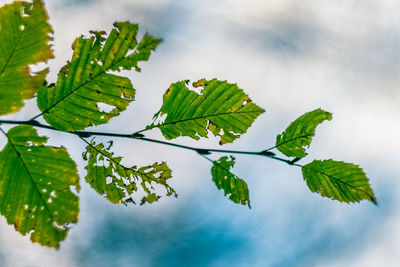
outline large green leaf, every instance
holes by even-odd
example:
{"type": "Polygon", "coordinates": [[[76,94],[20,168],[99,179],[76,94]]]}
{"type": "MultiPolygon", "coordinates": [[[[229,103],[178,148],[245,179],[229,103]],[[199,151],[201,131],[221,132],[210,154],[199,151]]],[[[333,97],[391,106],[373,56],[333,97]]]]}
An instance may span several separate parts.
{"type": "Polygon", "coordinates": [[[235,159],[232,155],[230,161],[227,156],[223,156],[217,161],[213,161],[213,166],[211,170],[212,175],[212,179],[216,185],[219,190],[223,188],[225,196],[229,195],[229,199],[236,203],[250,206],[249,191],[246,182],[233,174],[229,171],[235,165],[235,159]]]}
{"type": "Polygon", "coordinates": [[[47,69],[40,72],[35,75],[32,74],[29,65],[46,61],[53,57],[49,42],[53,38],[49,36],[53,28],[47,23],[48,18],[42,1],[36,0],[31,3],[20,1],[15,1],[0,8],[0,115],[18,111],[24,105],[23,100],[32,98],[43,83],[47,73],[47,69]]]}
{"type": "Polygon", "coordinates": [[[13,224],[16,230],[24,235],[31,232],[31,240],[50,247],[59,247],[59,243],[66,238],[69,223],[76,223],[78,219],[79,207],[79,198],[70,190],[70,186],[75,186],[79,191],[79,178],[76,165],[69,156],[65,148],[58,148],[44,145],[48,137],[40,137],[34,128],[27,125],[13,127],[7,134],[8,143],[0,154],[0,213],[6,217],[8,224],[13,224]]]}
{"type": "Polygon", "coordinates": [[[125,110],[135,95],[135,91],[129,79],[108,72],[124,69],[129,70],[134,68],[139,72],[138,62],[148,60],[151,53],[161,41],[146,33],[138,45],[136,37],[138,29],[138,25],[125,22],[117,22],[106,40],[104,32],[92,32],[92,37],[88,38],[80,37],[76,39],[73,45],[74,54],[71,61],[66,64],[61,70],[56,84],[42,87],[38,95],[38,105],[46,121],[55,128],[66,131],[77,131],[92,125],[98,125],[106,123],[113,117],[119,115],[121,111],[125,110]],[[101,110],[101,104],[111,105],[111,110],[101,110]]]}
{"type": "Polygon", "coordinates": [[[312,192],[317,192],[321,194],[321,196],[326,197],[344,202],[358,202],[364,199],[371,201],[377,205],[377,201],[369,184],[368,178],[362,169],[355,165],[350,163],[341,162],[330,160],[314,160],[314,161],[302,167],[303,177],[312,192]]]}
{"type": "Polygon", "coordinates": [[[87,169],[87,175],[85,179],[94,190],[111,202],[117,204],[127,204],[131,202],[135,203],[133,193],[139,194],[140,192],[145,194],[141,200],[141,204],[148,203],[152,203],[156,201],[160,198],[154,191],[153,183],[165,187],[167,196],[177,196],[174,190],[167,184],[167,180],[171,178],[171,171],[165,162],[159,163],[155,163],[152,165],[139,168],[135,166],[128,168],[120,164],[122,157],[115,157],[110,150],[112,143],[106,149],[102,143],[97,144],[92,140],[86,148],[86,152],[83,154],[83,158],[88,161],[87,169]]]}
{"type": "Polygon", "coordinates": [[[220,136],[220,144],[230,143],[246,132],[253,122],[264,110],[253,103],[245,93],[237,85],[215,79],[208,81],[203,79],[193,83],[193,87],[203,87],[200,93],[190,90],[186,85],[189,80],[173,83],[164,95],[163,104],[159,112],[155,115],[153,124],[149,125],[146,129],[159,128],[166,139],[172,139],[182,136],[188,136],[197,140],[201,137],[207,137],[209,129],[216,136],[220,136]]]}
{"type": "Polygon", "coordinates": [[[294,157],[301,158],[306,156],[305,147],[310,145],[315,132],[316,127],[325,120],[332,120],[332,114],[328,112],[324,111],[320,109],[316,109],[316,110],[306,113],[291,123],[283,133],[278,135],[276,139],[276,148],[285,155],[289,157],[294,157]]]}

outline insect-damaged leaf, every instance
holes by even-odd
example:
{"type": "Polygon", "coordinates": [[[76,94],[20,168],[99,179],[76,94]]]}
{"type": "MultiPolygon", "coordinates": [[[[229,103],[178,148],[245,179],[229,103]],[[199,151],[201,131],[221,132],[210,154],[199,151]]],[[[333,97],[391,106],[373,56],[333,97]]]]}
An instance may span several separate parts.
{"type": "Polygon", "coordinates": [[[48,43],[53,39],[49,36],[53,28],[47,23],[48,18],[42,2],[38,0],[34,0],[33,3],[18,1],[5,5],[0,8],[0,115],[18,111],[24,105],[23,101],[33,97],[42,84],[47,73],[47,69],[33,75],[28,65],[46,61],[54,56],[48,43]]]}
{"type": "Polygon", "coordinates": [[[233,174],[229,170],[234,167],[235,162],[235,158],[231,156],[230,161],[227,156],[223,156],[217,161],[213,161],[213,166],[211,170],[212,175],[212,179],[216,185],[219,190],[223,188],[225,196],[229,195],[229,199],[236,203],[250,206],[249,191],[246,182],[233,174]]]}
{"type": "Polygon", "coordinates": [[[276,148],[281,152],[289,157],[303,158],[302,157],[306,156],[305,147],[310,145],[315,132],[316,127],[325,120],[332,120],[332,114],[328,112],[324,111],[320,109],[316,109],[316,110],[306,113],[297,119],[289,125],[283,133],[278,135],[276,139],[276,148]]]}
{"type": "Polygon", "coordinates": [[[138,194],[140,190],[146,195],[141,198],[141,204],[148,203],[152,203],[156,201],[160,198],[155,192],[154,184],[159,185],[165,188],[167,196],[177,196],[174,190],[167,184],[167,180],[171,178],[171,171],[165,162],[159,163],[155,163],[152,165],[139,168],[135,166],[128,168],[120,164],[122,157],[115,157],[110,150],[112,142],[106,149],[102,143],[97,144],[93,141],[86,147],[86,151],[83,155],[83,158],[88,161],[87,169],[87,175],[85,179],[94,190],[111,202],[117,204],[127,204],[131,202],[135,203],[135,193],[138,194]]]}
{"type": "Polygon", "coordinates": [[[303,177],[311,191],[320,193],[322,197],[326,197],[344,202],[358,202],[364,199],[372,201],[376,205],[377,201],[369,184],[368,178],[362,169],[356,165],[348,163],[330,160],[314,160],[314,161],[302,167],[303,177]]]}
{"type": "Polygon", "coordinates": [[[76,39],[73,45],[74,54],[71,61],[66,64],[61,70],[56,84],[42,87],[39,91],[38,98],[38,105],[46,121],[55,128],[66,131],[74,131],[81,130],[89,126],[107,123],[111,118],[119,115],[121,111],[125,110],[135,95],[135,91],[129,79],[125,77],[109,73],[110,71],[129,70],[133,68],[139,71],[138,63],[149,59],[151,53],[161,41],[148,34],[138,43],[136,37],[139,25],[126,22],[115,22],[114,27],[106,40],[104,32],[92,32],[92,37],[88,38],[80,37],[76,39]],[[112,107],[111,111],[101,110],[99,106],[104,104],[112,107]]]}
{"type": "Polygon", "coordinates": [[[9,224],[13,224],[16,230],[24,235],[31,232],[31,241],[50,247],[59,247],[59,243],[66,238],[68,223],[77,223],[79,210],[79,198],[70,190],[70,186],[75,186],[79,191],[79,178],[76,165],[69,156],[65,148],[58,148],[44,145],[48,137],[40,137],[32,126],[24,125],[15,127],[7,132],[8,143],[0,154],[0,212],[6,219],[9,224]]]}
{"type": "Polygon", "coordinates": [[[153,124],[149,125],[146,129],[159,128],[166,139],[172,139],[182,136],[188,136],[197,140],[201,137],[207,137],[209,130],[215,135],[220,137],[220,144],[230,143],[244,134],[258,116],[265,111],[253,103],[245,93],[237,85],[215,79],[209,81],[203,79],[193,83],[193,87],[203,87],[200,93],[191,90],[185,85],[190,81],[184,81],[173,83],[164,95],[163,104],[159,112],[155,114],[153,124]],[[166,115],[165,119],[161,118],[166,115]],[[156,122],[161,119],[161,122],[156,122]]]}

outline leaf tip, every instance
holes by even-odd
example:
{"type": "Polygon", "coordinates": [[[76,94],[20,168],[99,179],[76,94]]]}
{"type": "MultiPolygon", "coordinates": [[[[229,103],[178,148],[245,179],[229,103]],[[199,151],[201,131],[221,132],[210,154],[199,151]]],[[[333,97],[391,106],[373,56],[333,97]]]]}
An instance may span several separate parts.
{"type": "Polygon", "coordinates": [[[332,121],[333,116],[334,115],[330,112],[324,110],[320,108],[318,110],[326,115],[325,119],[330,121],[331,119],[332,121]]]}
{"type": "Polygon", "coordinates": [[[374,205],[379,206],[377,199],[376,200],[375,196],[372,196],[371,198],[370,196],[370,200],[374,205]]]}

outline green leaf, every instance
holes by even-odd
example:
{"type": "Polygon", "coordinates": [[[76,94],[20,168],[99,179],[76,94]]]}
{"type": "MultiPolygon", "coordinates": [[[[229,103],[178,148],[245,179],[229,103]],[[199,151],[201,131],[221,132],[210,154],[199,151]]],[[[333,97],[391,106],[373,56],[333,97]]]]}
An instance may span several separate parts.
{"type": "Polygon", "coordinates": [[[211,170],[212,175],[212,179],[216,185],[219,190],[222,189],[224,190],[224,194],[225,196],[229,195],[229,199],[236,203],[250,206],[249,191],[246,182],[233,174],[229,171],[235,165],[235,159],[232,155],[230,161],[227,156],[223,156],[217,161],[213,161],[213,166],[211,170]]]}
{"type": "Polygon", "coordinates": [[[258,116],[265,111],[253,103],[245,93],[237,85],[215,79],[208,81],[203,79],[193,83],[193,87],[203,87],[200,93],[190,90],[186,85],[189,81],[184,81],[173,83],[164,95],[163,104],[159,112],[155,114],[153,124],[149,125],[146,129],[159,128],[166,139],[172,139],[182,136],[187,136],[197,140],[201,137],[207,137],[209,129],[215,136],[220,136],[220,144],[230,143],[244,134],[258,116]],[[158,119],[162,121],[157,123],[158,119]],[[162,118],[166,115],[165,119],[162,118]]]}
{"type": "Polygon", "coordinates": [[[16,230],[24,235],[31,232],[31,241],[50,247],[59,247],[60,241],[64,240],[68,231],[68,224],[78,222],[79,198],[69,189],[73,185],[79,191],[79,179],[76,166],[64,147],[58,148],[44,145],[48,137],[40,137],[32,126],[24,125],[14,127],[7,132],[8,143],[0,154],[0,212],[7,220],[8,224],[13,224],[16,230]]]}
{"type": "Polygon", "coordinates": [[[332,114],[328,112],[324,111],[320,109],[316,109],[316,110],[306,113],[297,119],[289,125],[283,133],[278,135],[276,139],[276,148],[285,155],[289,157],[293,157],[300,158],[306,156],[305,147],[310,145],[315,132],[316,127],[325,120],[332,120],[332,114]]]}
{"type": "Polygon", "coordinates": [[[141,204],[147,203],[152,203],[156,201],[160,198],[154,191],[153,183],[165,187],[167,196],[173,195],[177,197],[175,191],[167,184],[167,180],[171,178],[171,171],[165,162],[159,163],[155,163],[152,165],[139,168],[135,166],[128,168],[124,166],[120,163],[122,159],[121,157],[114,157],[113,153],[109,151],[112,145],[112,142],[106,149],[102,143],[97,144],[92,140],[86,148],[86,152],[83,154],[83,158],[88,161],[87,169],[87,175],[85,179],[94,190],[111,202],[117,204],[122,204],[135,203],[133,193],[135,192],[139,193],[140,188],[145,195],[141,200],[141,204]]]}
{"type": "Polygon", "coordinates": [[[74,53],[71,61],[66,64],[61,70],[56,84],[42,87],[38,94],[38,105],[48,123],[55,128],[66,131],[78,131],[92,125],[98,125],[106,123],[113,117],[117,116],[126,109],[135,96],[135,91],[129,79],[109,72],[123,69],[128,70],[134,68],[139,71],[138,63],[149,59],[151,52],[162,41],[146,34],[138,45],[136,37],[139,25],[126,22],[115,22],[114,27],[106,40],[104,32],[93,32],[90,38],[78,37],[73,44],[74,53]],[[111,110],[100,110],[103,103],[109,106],[111,110]]]}
{"type": "Polygon", "coordinates": [[[23,100],[32,98],[43,83],[47,73],[47,69],[40,72],[35,75],[31,73],[29,65],[46,61],[54,56],[48,43],[53,39],[50,36],[52,29],[48,22],[48,18],[43,4],[40,0],[36,0],[32,3],[17,1],[5,5],[0,8],[0,115],[10,113],[16,112],[24,106],[23,100]]]}
{"type": "Polygon", "coordinates": [[[302,167],[303,177],[311,191],[321,194],[321,196],[326,197],[344,202],[358,202],[364,199],[372,201],[376,205],[377,201],[369,184],[369,182],[363,170],[356,165],[349,163],[341,162],[330,160],[314,160],[314,161],[302,167]]]}

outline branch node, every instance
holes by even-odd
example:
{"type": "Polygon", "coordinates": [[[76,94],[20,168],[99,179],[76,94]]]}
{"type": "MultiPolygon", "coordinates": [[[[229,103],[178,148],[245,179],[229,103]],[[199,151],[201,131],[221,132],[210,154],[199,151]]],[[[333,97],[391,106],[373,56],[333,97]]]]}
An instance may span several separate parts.
{"type": "Polygon", "coordinates": [[[75,134],[79,136],[80,137],[84,138],[88,138],[92,136],[93,135],[85,132],[72,132],[75,134]]]}
{"type": "Polygon", "coordinates": [[[210,155],[211,153],[209,150],[205,149],[195,149],[196,152],[201,155],[210,155]]]}
{"type": "Polygon", "coordinates": [[[144,135],[139,133],[135,133],[130,136],[133,138],[143,138],[146,136],[144,135]]]}
{"type": "Polygon", "coordinates": [[[37,121],[33,119],[30,120],[25,122],[28,124],[34,126],[42,126],[42,124],[37,121]]]}
{"type": "Polygon", "coordinates": [[[260,154],[268,157],[272,157],[276,155],[276,154],[270,151],[266,150],[262,151],[261,150],[260,154]]]}
{"type": "Polygon", "coordinates": [[[295,158],[292,160],[288,162],[288,164],[293,165],[301,159],[302,158],[295,157],[297,158],[295,158]]]}

